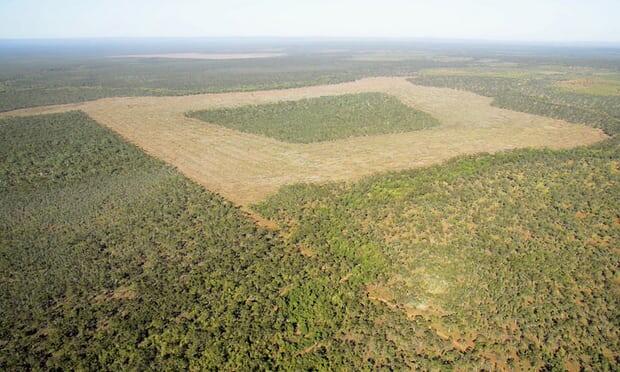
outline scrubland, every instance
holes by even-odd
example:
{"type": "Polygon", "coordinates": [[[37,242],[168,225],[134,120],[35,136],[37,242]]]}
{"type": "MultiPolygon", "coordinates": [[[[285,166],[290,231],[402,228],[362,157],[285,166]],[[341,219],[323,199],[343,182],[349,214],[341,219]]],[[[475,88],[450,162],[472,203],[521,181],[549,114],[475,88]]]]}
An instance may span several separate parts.
{"type": "MultiPolygon", "coordinates": [[[[496,60],[454,58],[448,63],[472,64],[455,70],[420,56],[415,66],[431,63],[440,68],[398,78],[379,78],[293,89],[170,97],[108,98],[90,102],[4,113],[0,126],[0,369],[174,369],[251,370],[255,369],[572,370],[615,370],[619,361],[620,238],[620,158],[618,97],[607,90],[585,91],[571,82],[610,76],[608,62],[563,61],[571,68],[560,65],[531,67],[530,57],[513,57],[508,68],[496,60]],[[422,113],[436,125],[412,131],[381,126],[382,116],[394,111],[416,117],[422,113]],[[343,128],[326,132],[320,124],[337,114],[345,119],[343,128]],[[374,132],[357,132],[356,117],[368,117],[374,132]],[[302,130],[286,127],[287,111],[293,123],[310,123],[302,130]],[[254,128],[246,123],[252,116],[262,117],[254,128]],[[244,129],[213,119],[232,119],[244,129]],[[366,103],[385,109],[363,110],[366,103]],[[188,118],[190,110],[205,121],[188,118]]],[[[42,98],[23,101],[19,97],[3,107],[35,106],[42,98]]],[[[384,66],[405,66],[411,60],[398,58],[384,66]]],[[[72,96],[59,101],[74,102],[89,98],[72,96]]]]}

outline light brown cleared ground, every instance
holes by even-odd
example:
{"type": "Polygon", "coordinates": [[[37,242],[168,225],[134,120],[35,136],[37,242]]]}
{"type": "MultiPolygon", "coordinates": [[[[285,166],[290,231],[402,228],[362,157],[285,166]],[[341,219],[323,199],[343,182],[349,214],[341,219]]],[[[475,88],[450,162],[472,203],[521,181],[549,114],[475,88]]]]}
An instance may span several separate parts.
{"type": "Polygon", "coordinates": [[[197,95],[177,97],[148,97],[110,98],[79,104],[19,110],[2,115],[27,115],[76,109],[83,110],[95,120],[117,132],[149,153],[175,166],[186,175],[212,190],[243,206],[256,202],[275,192],[283,185],[302,182],[315,182],[351,180],[378,172],[404,169],[437,163],[458,155],[527,147],[565,148],[591,144],[607,137],[600,130],[548,118],[492,107],[490,98],[462,91],[413,85],[404,78],[385,78],[364,79],[348,83],[281,90],[197,95]],[[184,113],[191,110],[270,102],[367,91],[383,92],[397,96],[406,103],[434,115],[442,125],[432,129],[406,133],[352,138],[338,141],[307,144],[284,143],[270,138],[239,132],[185,117],[184,113]]]}
{"type": "Polygon", "coordinates": [[[282,53],[264,52],[259,53],[178,53],[156,54],[121,55],[117,56],[113,56],[110,58],[153,58],[176,59],[190,59],[213,60],[247,59],[265,58],[269,58],[285,56],[286,54],[282,53]]]}

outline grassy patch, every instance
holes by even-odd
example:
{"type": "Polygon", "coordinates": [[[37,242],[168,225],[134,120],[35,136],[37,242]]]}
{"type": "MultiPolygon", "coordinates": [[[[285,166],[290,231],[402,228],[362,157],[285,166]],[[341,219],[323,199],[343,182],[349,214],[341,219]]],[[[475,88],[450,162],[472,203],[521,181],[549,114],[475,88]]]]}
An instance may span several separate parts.
{"type": "Polygon", "coordinates": [[[529,78],[539,76],[560,74],[562,72],[557,69],[541,67],[526,69],[504,68],[475,67],[461,68],[439,68],[425,69],[419,72],[421,76],[436,77],[460,77],[470,76],[468,77],[518,79],[529,78]]]}
{"type": "Polygon", "coordinates": [[[307,143],[341,139],[350,137],[412,131],[432,127],[439,124],[437,120],[425,113],[407,106],[394,97],[380,93],[364,93],[338,96],[330,96],[280,103],[203,111],[188,113],[192,117],[240,131],[262,135],[288,142],[307,143]]]}
{"type": "Polygon", "coordinates": [[[602,96],[620,96],[620,79],[607,79],[591,78],[589,79],[583,79],[567,80],[558,82],[557,86],[564,90],[578,93],[602,96]]]}

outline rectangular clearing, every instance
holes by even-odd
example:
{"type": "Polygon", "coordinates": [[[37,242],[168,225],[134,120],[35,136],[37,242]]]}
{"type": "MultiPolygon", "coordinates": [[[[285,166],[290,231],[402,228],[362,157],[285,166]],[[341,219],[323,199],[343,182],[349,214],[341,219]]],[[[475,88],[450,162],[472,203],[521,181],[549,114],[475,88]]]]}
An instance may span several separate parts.
{"type": "Polygon", "coordinates": [[[396,98],[383,93],[359,93],[306,99],[277,103],[191,112],[188,116],[244,132],[262,135],[286,142],[299,143],[307,143],[338,140],[353,137],[414,131],[439,125],[438,121],[428,114],[406,105],[396,98]]]}
{"type": "Polygon", "coordinates": [[[348,83],[281,90],[211,94],[176,97],[152,97],[108,98],[76,105],[20,110],[2,114],[4,116],[63,111],[70,109],[80,109],[97,121],[117,132],[149,153],[177,167],[183,173],[208,188],[243,206],[255,203],[274,193],[283,185],[304,182],[319,182],[353,180],[375,173],[429,165],[460,155],[528,147],[566,148],[594,143],[607,137],[602,131],[585,126],[534,115],[507,110],[491,106],[492,99],[464,91],[413,85],[404,78],[382,77],[364,79],[348,83]],[[380,92],[395,96],[403,102],[438,119],[441,125],[427,130],[349,138],[334,141],[311,143],[290,143],[259,135],[242,132],[187,117],[186,112],[294,100],[332,95],[352,94],[364,92],[380,92]]]}

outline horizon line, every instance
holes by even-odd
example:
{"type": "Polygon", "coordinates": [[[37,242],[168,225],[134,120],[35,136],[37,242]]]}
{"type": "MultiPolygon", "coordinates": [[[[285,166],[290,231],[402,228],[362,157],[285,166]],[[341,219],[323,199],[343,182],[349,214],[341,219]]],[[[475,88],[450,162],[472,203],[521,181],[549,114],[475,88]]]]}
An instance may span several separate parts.
{"type": "Polygon", "coordinates": [[[336,41],[420,41],[444,43],[449,42],[493,44],[537,44],[576,45],[603,45],[620,47],[620,41],[590,40],[552,40],[503,39],[481,38],[455,38],[433,37],[407,36],[273,36],[263,35],[251,36],[243,35],[239,36],[235,35],[229,35],[225,36],[82,36],[60,37],[0,37],[0,42],[7,41],[58,41],[103,40],[166,40],[214,39],[263,40],[267,39],[278,40],[336,41]]]}

